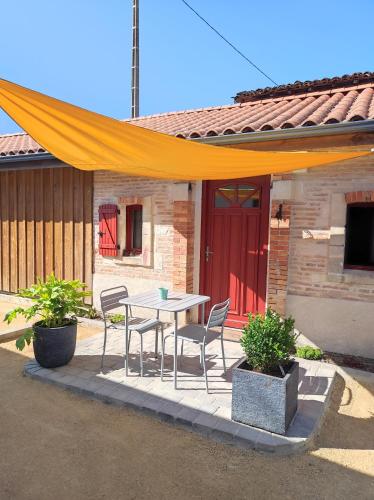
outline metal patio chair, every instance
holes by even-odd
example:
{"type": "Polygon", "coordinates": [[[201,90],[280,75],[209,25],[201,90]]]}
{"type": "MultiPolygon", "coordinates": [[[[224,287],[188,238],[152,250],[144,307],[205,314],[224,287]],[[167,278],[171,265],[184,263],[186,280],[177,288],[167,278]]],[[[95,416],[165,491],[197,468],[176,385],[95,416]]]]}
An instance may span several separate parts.
{"type": "MultiPolygon", "coordinates": [[[[125,330],[126,326],[126,319],[116,323],[111,323],[107,313],[119,308],[123,308],[125,306],[119,302],[129,296],[126,286],[120,286],[101,291],[100,297],[101,307],[104,321],[104,340],[101,364],[101,369],[103,369],[107,337],[107,333],[109,329],[121,330],[125,330]]],[[[155,355],[157,358],[158,352],[158,329],[160,328],[163,337],[163,324],[158,317],[155,319],[146,319],[135,317],[132,314],[131,306],[129,306],[129,311],[130,315],[128,319],[129,322],[128,327],[129,335],[127,348],[129,352],[132,332],[137,332],[140,336],[140,375],[143,376],[143,334],[151,330],[155,330],[155,355]]]]}
{"type": "MultiPolygon", "coordinates": [[[[200,346],[200,365],[203,368],[207,393],[209,392],[208,385],[208,381],[206,365],[205,352],[206,345],[216,339],[220,337],[224,372],[226,373],[226,366],[224,350],[223,333],[225,320],[226,320],[230,304],[230,299],[228,299],[223,302],[214,305],[211,309],[206,326],[198,325],[186,325],[177,331],[177,341],[181,340],[181,356],[183,356],[183,352],[184,342],[191,342],[200,346]],[[219,331],[211,329],[215,327],[220,327],[219,331]]],[[[166,340],[170,337],[174,338],[174,334],[171,334],[164,336],[162,332],[162,347],[161,370],[161,380],[163,380],[165,349],[166,340]]]]}

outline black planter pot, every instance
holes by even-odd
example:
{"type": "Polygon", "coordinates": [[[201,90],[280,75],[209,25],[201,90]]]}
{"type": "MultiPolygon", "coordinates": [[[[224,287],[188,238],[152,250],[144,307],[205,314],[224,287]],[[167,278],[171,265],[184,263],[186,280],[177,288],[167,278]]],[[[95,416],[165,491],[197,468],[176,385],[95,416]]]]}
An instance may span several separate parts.
{"type": "Polygon", "coordinates": [[[42,327],[37,323],[33,325],[33,329],[35,336],[33,347],[36,360],[43,368],[54,368],[65,365],[71,360],[74,354],[76,345],[77,325],[76,321],[63,327],[51,328],[42,327]]]}

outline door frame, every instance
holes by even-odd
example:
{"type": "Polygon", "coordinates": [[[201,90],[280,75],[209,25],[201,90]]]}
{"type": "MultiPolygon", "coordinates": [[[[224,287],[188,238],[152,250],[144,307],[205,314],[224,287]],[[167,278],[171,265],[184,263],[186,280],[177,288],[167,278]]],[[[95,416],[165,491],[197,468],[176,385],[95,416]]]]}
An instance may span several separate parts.
{"type": "MultiPolygon", "coordinates": [[[[245,183],[257,182],[261,179],[261,205],[260,228],[259,257],[258,268],[257,299],[257,310],[262,313],[265,312],[267,297],[267,279],[268,267],[269,245],[270,207],[270,198],[271,178],[270,174],[265,176],[251,177],[236,179],[225,179],[221,181],[224,184],[241,181],[245,183]]],[[[199,288],[200,294],[204,294],[206,289],[206,268],[205,251],[208,233],[207,229],[209,210],[208,202],[209,182],[204,180],[202,184],[201,224],[200,251],[200,261],[199,288]]],[[[205,311],[207,316],[209,311],[205,311]]]]}

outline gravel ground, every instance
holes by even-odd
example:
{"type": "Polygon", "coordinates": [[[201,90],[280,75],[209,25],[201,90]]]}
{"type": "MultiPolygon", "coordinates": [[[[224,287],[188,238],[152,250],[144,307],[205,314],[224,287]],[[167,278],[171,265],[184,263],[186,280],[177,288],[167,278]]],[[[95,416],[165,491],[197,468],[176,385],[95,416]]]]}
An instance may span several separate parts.
{"type": "MultiPolygon", "coordinates": [[[[120,409],[85,399],[60,389],[22,376],[22,369],[26,358],[32,355],[30,348],[22,354],[15,351],[13,342],[0,344],[0,500],[9,500],[152,499],[282,499],[374,499],[374,375],[352,370],[344,370],[344,378],[340,376],[333,395],[332,403],[314,450],[307,453],[290,457],[281,457],[239,450],[222,444],[218,444],[195,434],[125,409],[120,409]]],[[[98,332],[89,328],[80,328],[81,337],[98,332]]]]}

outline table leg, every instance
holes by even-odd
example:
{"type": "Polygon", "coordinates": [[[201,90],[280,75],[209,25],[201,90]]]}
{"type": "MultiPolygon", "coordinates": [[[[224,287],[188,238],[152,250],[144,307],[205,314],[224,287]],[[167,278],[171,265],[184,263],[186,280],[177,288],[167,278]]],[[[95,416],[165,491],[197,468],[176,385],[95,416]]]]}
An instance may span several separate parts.
{"type": "Polygon", "coordinates": [[[174,388],[177,389],[177,357],[178,353],[177,350],[178,344],[177,340],[178,322],[178,314],[176,311],[174,314],[174,388]]]}
{"type": "Polygon", "coordinates": [[[126,303],[125,308],[125,372],[126,378],[128,375],[128,364],[129,366],[128,357],[128,319],[129,307],[126,303]]]}
{"type": "Polygon", "coordinates": [[[205,321],[205,303],[202,303],[201,306],[201,326],[204,327],[205,321]]]}
{"type": "MultiPolygon", "coordinates": [[[[158,340],[159,328],[158,326],[155,332],[155,359],[158,359],[158,340]]],[[[157,319],[159,320],[160,315],[160,311],[158,309],[157,311],[157,319]]]]}

